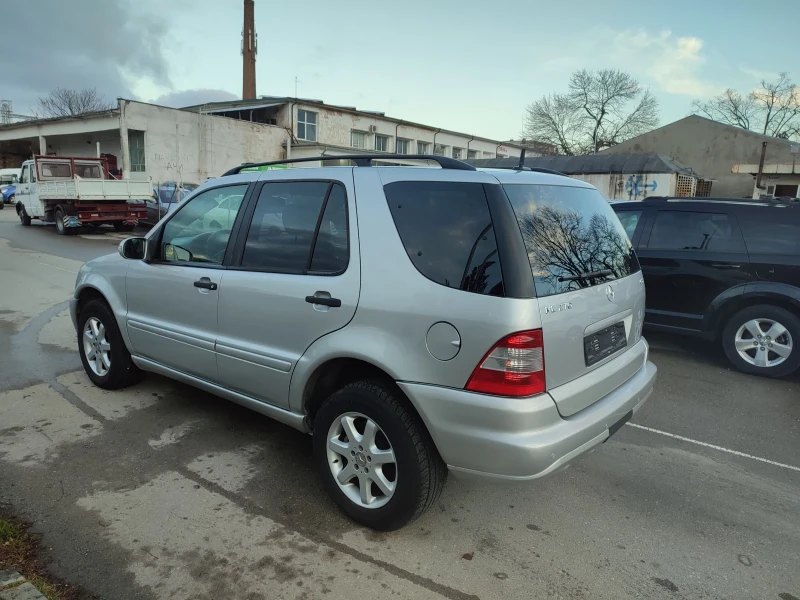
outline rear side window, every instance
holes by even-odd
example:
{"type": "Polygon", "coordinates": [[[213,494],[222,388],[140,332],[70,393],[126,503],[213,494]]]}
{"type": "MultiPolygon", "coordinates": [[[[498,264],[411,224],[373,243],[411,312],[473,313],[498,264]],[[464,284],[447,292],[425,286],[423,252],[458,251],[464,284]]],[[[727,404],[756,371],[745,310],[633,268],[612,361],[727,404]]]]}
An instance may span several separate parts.
{"type": "Polygon", "coordinates": [[[504,290],[496,241],[483,184],[448,182],[397,182],[384,186],[385,193],[396,227],[409,258],[421,274],[435,282],[445,286],[483,295],[504,296],[504,290]]]}
{"type": "Polygon", "coordinates": [[[324,181],[307,181],[303,182],[282,182],[266,183],[261,190],[249,230],[241,263],[242,267],[281,273],[306,274],[310,272],[325,274],[332,274],[344,271],[348,262],[348,248],[346,195],[342,186],[324,181]]]}
{"type": "Polygon", "coordinates": [[[658,211],[648,243],[648,249],[656,249],[686,251],[730,252],[746,252],[745,246],[738,228],[727,214],[684,211],[658,211]]]}
{"type": "Polygon", "coordinates": [[[748,251],[754,254],[768,254],[800,256],[800,214],[793,214],[798,212],[798,208],[785,209],[777,208],[761,208],[750,210],[740,220],[748,251]]]}
{"type": "Polygon", "coordinates": [[[515,213],[527,252],[538,297],[550,296],[600,284],[638,272],[640,268],[628,236],[613,209],[597,190],[589,188],[541,185],[515,184],[504,186],[515,213]],[[606,272],[603,276],[589,277],[584,275],[600,272],[606,272]]]}

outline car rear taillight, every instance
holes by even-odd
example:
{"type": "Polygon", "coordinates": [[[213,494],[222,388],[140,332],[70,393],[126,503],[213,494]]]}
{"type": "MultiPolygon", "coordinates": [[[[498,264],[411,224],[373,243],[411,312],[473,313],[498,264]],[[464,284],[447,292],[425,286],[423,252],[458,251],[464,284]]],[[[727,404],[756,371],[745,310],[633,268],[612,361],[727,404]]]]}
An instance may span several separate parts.
{"type": "Polygon", "coordinates": [[[495,395],[510,396],[528,396],[545,392],[544,352],[542,331],[538,329],[514,333],[500,340],[486,355],[470,376],[466,386],[467,390],[495,395]]]}

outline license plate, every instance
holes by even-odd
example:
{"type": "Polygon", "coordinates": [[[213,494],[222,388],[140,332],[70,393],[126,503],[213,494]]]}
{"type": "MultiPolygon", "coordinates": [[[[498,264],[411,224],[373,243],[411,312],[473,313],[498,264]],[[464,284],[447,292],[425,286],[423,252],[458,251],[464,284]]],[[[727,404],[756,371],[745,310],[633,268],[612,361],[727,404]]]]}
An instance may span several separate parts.
{"type": "Polygon", "coordinates": [[[625,330],[624,323],[620,322],[584,337],[584,346],[586,366],[590,366],[615,353],[627,345],[627,340],[625,330]]]}

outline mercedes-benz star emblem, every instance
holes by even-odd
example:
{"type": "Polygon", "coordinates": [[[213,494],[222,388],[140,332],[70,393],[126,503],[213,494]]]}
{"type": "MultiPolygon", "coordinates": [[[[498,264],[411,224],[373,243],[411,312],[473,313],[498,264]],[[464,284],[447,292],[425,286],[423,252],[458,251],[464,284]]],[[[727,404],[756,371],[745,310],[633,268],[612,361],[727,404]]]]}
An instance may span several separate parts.
{"type": "Polygon", "coordinates": [[[615,297],[615,293],[613,289],[609,284],[606,289],[606,295],[609,301],[613,302],[615,297]]]}

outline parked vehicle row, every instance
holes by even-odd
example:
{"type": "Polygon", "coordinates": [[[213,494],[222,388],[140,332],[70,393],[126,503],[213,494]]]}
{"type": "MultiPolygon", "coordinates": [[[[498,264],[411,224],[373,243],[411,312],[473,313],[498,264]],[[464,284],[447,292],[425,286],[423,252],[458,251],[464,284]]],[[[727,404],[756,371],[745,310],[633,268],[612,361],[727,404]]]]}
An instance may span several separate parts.
{"type": "Polygon", "coordinates": [[[641,332],[645,310],[644,281],[632,246],[611,207],[591,185],[562,176],[525,171],[481,171],[453,159],[433,157],[444,168],[370,167],[372,158],[354,156],[357,166],[240,172],[241,166],[201,186],[143,237],[121,242],[119,254],[93,260],[80,269],[71,306],[83,366],[93,383],[108,390],[136,383],[143,371],[157,372],[195,386],[313,434],[314,454],[326,489],[345,513],[360,523],[378,529],[396,529],[413,520],[437,501],[448,472],[489,481],[528,481],[548,475],[611,437],[649,398],[657,374],[641,332]]]}
{"type": "Polygon", "coordinates": [[[725,199],[693,199],[657,198],[639,202],[622,202],[612,204],[636,250],[647,287],[646,326],[720,342],[730,362],[743,372],[776,377],[790,374],[800,368],[800,202],[740,201],[725,199]]]}

